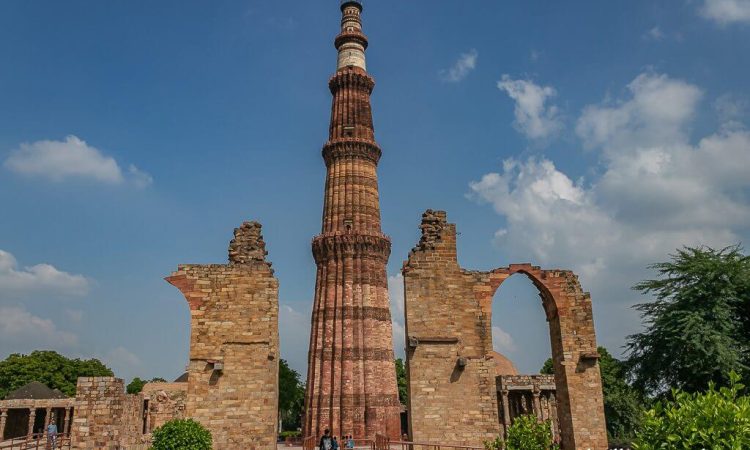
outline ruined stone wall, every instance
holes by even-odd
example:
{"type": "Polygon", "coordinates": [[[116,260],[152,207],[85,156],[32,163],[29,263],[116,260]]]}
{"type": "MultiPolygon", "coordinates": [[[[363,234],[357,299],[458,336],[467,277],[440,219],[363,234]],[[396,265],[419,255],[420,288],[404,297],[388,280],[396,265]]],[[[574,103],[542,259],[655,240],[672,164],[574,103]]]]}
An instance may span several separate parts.
{"type": "Polygon", "coordinates": [[[117,449],[140,444],[143,438],[142,429],[142,395],[126,395],[123,380],[111,377],[89,377],[78,379],[75,407],[75,415],[71,429],[72,449],[117,449]]]}
{"type": "Polygon", "coordinates": [[[188,383],[164,383],[154,382],[145,384],[141,392],[148,405],[147,415],[146,432],[150,433],[157,428],[172,420],[185,418],[185,414],[188,383]]]}
{"type": "Polygon", "coordinates": [[[404,266],[406,331],[408,339],[407,358],[409,385],[410,437],[416,442],[436,442],[459,445],[481,445],[484,440],[492,439],[500,433],[494,371],[494,358],[486,358],[483,340],[482,310],[473,290],[477,275],[462,271],[456,259],[455,225],[445,223],[445,213],[431,212],[425,215],[422,225],[422,238],[418,246],[412,251],[408,264],[404,266]],[[459,358],[463,358],[467,363],[464,367],[460,367],[459,358]]]}
{"type": "Polygon", "coordinates": [[[236,230],[229,249],[230,264],[224,265],[184,265],[166,279],[184,294],[190,307],[191,317],[190,361],[186,405],[186,416],[199,421],[211,431],[215,450],[240,448],[275,449],[277,426],[279,344],[278,346],[278,283],[269,263],[265,261],[266,252],[260,225],[254,222],[247,222],[236,230]]]}
{"type": "Polygon", "coordinates": [[[539,290],[549,326],[554,366],[558,416],[564,449],[607,449],[600,375],[590,296],[581,289],[576,276],[571,271],[557,270],[546,271],[528,264],[514,265],[485,272],[463,270],[458,264],[456,254],[456,228],[448,223],[444,212],[428,211],[423,215],[421,240],[404,264],[406,332],[409,345],[407,356],[410,408],[410,433],[414,440],[481,446],[482,441],[501,432],[492,356],[491,314],[492,297],[503,281],[515,273],[525,273],[539,290]]]}

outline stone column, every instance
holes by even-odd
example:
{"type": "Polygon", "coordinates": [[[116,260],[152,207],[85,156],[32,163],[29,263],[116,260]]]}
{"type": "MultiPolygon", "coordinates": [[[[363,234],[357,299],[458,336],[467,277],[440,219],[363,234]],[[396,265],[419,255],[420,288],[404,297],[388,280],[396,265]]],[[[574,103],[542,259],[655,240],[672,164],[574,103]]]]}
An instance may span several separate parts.
{"type": "Polygon", "coordinates": [[[540,401],[540,395],[541,393],[537,386],[535,386],[532,393],[533,397],[533,407],[534,413],[538,421],[543,421],[543,416],[540,401]]]}
{"type": "Polygon", "coordinates": [[[45,413],[45,424],[44,426],[43,433],[46,437],[49,424],[50,426],[51,420],[52,409],[51,407],[47,407],[45,413]]]}
{"type": "Polygon", "coordinates": [[[1,442],[4,438],[5,427],[7,419],[7,415],[8,415],[7,409],[3,408],[4,409],[0,409],[0,440],[1,442]]]}
{"type": "Polygon", "coordinates": [[[71,408],[66,406],[65,411],[63,428],[62,432],[67,435],[70,432],[69,427],[71,408]]]}
{"type": "Polygon", "coordinates": [[[33,434],[34,430],[34,426],[36,415],[36,409],[32,407],[33,408],[29,408],[29,417],[27,434],[30,438],[33,434]]]}
{"type": "Polygon", "coordinates": [[[510,420],[509,397],[509,392],[506,388],[501,391],[503,407],[503,422],[505,433],[506,438],[507,436],[507,432],[510,425],[510,420]]]}

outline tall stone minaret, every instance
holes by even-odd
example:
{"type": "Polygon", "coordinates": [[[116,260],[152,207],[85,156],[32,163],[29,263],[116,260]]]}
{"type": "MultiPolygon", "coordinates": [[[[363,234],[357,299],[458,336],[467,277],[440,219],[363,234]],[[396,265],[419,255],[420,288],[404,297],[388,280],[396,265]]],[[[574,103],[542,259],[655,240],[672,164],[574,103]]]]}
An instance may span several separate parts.
{"type": "Polygon", "coordinates": [[[363,32],[361,20],[362,5],[359,1],[345,0],[341,4],[342,15],[341,32],[334,41],[338,53],[337,70],[328,83],[333,99],[328,141],[321,152],[327,168],[323,214],[322,233],[313,239],[312,248],[317,267],[315,298],[313,307],[304,422],[305,435],[319,437],[327,427],[337,436],[352,434],[357,438],[372,437],[378,433],[395,438],[400,435],[400,407],[395,373],[386,267],[391,247],[390,239],[381,232],[377,170],[382,151],[375,142],[370,100],[375,81],[366,72],[365,51],[369,43],[363,32]]]}

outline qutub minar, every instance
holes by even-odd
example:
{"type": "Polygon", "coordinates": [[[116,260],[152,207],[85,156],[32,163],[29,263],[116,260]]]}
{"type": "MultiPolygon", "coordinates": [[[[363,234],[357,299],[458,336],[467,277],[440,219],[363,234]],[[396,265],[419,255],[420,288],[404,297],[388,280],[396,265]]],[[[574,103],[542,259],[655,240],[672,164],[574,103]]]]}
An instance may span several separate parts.
{"type": "Polygon", "coordinates": [[[342,1],[341,33],[334,40],[338,55],[337,71],[329,81],[333,99],[328,141],[321,152],[327,168],[323,214],[322,233],[313,239],[312,248],[317,268],[305,403],[304,436],[320,436],[327,427],[334,435],[351,434],[360,437],[373,437],[377,433],[395,437],[400,436],[400,406],[395,372],[386,266],[391,250],[391,241],[381,230],[377,170],[381,151],[375,140],[370,98],[375,83],[366,70],[365,51],[369,43],[362,31],[361,13],[363,8],[359,1],[342,1]]]}

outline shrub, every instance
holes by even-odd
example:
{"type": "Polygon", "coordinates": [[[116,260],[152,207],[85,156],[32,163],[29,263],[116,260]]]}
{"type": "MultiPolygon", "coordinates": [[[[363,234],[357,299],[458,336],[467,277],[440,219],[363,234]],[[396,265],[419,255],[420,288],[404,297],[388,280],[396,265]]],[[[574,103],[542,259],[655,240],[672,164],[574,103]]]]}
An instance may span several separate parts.
{"type": "Polygon", "coordinates": [[[291,438],[296,438],[301,437],[301,431],[283,431],[279,433],[279,435],[282,439],[291,438]]]}
{"type": "Polygon", "coordinates": [[[639,450],[670,450],[707,448],[714,449],[743,449],[750,448],[750,397],[738,395],[745,387],[739,383],[739,375],[733,372],[730,376],[730,386],[719,389],[712,383],[707,392],[691,394],[675,390],[672,401],[660,402],[652,409],[646,412],[641,430],[636,437],[633,448],[639,450]]]}
{"type": "Polygon", "coordinates": [[[509,427],[507,435],[507,441],[505,442],[499,437],[492,441],[488,441],[484,443],[486,450],[553,450],[559,448],[554,444],[551,429],[551,425],[549,421],[539,422],[535,416],[531,415],[525,415],[514,419],[513,424],[509,427]]]}
{"type": "Polygon", "coordinates": [[[172,450],[176,449],[193,450],[211,450],[212,446],[212,438],[210,432],[197,422],[191,419],[185,420],[173,420],[154,430],[151,450],[172,450]]]}

